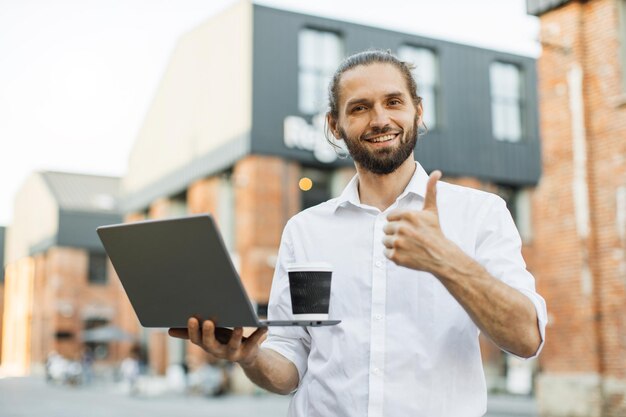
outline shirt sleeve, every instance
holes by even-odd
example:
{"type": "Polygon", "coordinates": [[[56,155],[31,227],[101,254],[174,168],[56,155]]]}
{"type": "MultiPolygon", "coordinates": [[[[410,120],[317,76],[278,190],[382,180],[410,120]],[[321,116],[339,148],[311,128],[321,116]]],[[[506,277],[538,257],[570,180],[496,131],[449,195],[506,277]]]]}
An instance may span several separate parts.
{"type": "MultiPolygon", "coordinates": [[[[288,277],[286,265],[295,261],[288,223],[283,233],[273,278],[268,306],[268,320],[289,320],[293,319],[288,277]]],[[[263,343],[262,347],[274,350],[292,362],[297,367],[300,382],[307,369],[308,356],[310,351],[311,338],[306,327],[294,326],[281,327],[270,325],[267,338],[263,343]]]]}
{"type": "Polygon", "coordinates": [[[531,300],[537,313],[538,323],[541,339],[540,347],[531,358],[538,356],[542,349],[545,342],[545,329],[547,321],[547,312],[545,300],[536,292],[534,276],[527,270],[521,251],[522,242],[516,227],[503,199],[497,196],[493,195],[482,221],[477,237],[476,250],[476,259],[490,274],[523,294],[531,300]]]}

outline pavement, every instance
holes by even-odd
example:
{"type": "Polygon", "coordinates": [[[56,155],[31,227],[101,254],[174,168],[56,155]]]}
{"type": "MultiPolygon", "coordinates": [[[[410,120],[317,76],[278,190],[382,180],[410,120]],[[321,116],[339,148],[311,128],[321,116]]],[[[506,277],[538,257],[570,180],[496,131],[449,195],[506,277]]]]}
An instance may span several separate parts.
{"type": "MultiPolygon", "coordinates": [[[[46,383],[42,377],[0,378],[0,417],[128,417],[146,416],[155,417],[177,416],[192,417],[239,417],[244,416],[267,417],[277,417],[286,415],[290,397],[276,395],[263,392],[255,395],[229,395],[213,398],[189,395],[161,390],[156,394],[131,396],[126,388],[118,383],[95,383],[88,386],[71,386],[46,383]]],[[[497,395],[490,396],[487,417],[538,417],[535,400],[529,397],[497,395]]],[[[156,379],[153,384],[159,385],[156,379]]]]}

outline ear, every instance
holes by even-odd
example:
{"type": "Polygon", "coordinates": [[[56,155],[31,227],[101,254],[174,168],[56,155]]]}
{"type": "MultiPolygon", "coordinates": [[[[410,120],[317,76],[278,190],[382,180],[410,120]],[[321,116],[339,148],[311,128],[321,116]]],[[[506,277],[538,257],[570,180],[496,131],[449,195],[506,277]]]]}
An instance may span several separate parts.
{"type": "Polygon", "coordinates": [[[327,123],[330,130],[333,135],[337,140],[341,140],[343,139],[340,134],[337,125],[337,120],[331,116],[330,111],[326,116],[327,123]]]}
{"type": "Polygon", "coordinates": [[[422,101],[421,98],[417,106],[416,111],[417,125],[419,126],[423,121],[423,110],[422,101]]]}

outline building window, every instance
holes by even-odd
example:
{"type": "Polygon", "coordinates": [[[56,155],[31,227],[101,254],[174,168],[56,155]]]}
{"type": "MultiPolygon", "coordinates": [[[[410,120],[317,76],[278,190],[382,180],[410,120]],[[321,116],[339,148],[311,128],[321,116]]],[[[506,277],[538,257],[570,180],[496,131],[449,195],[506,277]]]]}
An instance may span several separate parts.
{"type": "Polygon", "coordinates": [[[257,316],[262,319],[267,319],[268,309],[268,304],[266,303],[258,303],[256,307],[257,316]]]}
{"type": "Polygon", "coordinates": [[[523,104],[521,71],[516,65],[498,62],[493,62],[490,67],[491,111],[492,109],[492,129],[494,137],[498,140],[516,142],[522,138],[522,110],[523,104]]]}
{"type": "Polygon", "coordinates": [[[298,47],[299,73],[299,108],[302,113],[309,115],[317,114],[326,110],[328,86],[334,73],[343,57],[343,46],[340,36],[333,32],[310,29],[305,29],[299,32],[298,47]]]}
{"type": "Polygon", "coordinates": [[[88,279],[90,284],[107,284],[106,263],[106,255],[102,253],[94,252],[89,253],[89,270],[88,279]]]}
{"type": "Polygon", "coordinates": [[[526,188],[520,188],[500,185],[497,189],[497,194],[504,199],[515,223],[523,243],[529,243],[533,240],[532,217],[532,206],[530,189],[526,188]]]}
{"type": "Polygon", "coordinates": [[[301,193],[301,206],[302,210],[309,208],[322,203],[332,198],[332,171],[316,169],[317,168],[302,168],[301,173],[301,178],[299,182],[301,193]],[[306,183],[306,187],[301,186],[306,183]]]}
{"type": "Polygon", "coordinates": [[[219,229],[225,244],[230,253],[233,254],[236,249],[236,244],[235,239],[236,235],[235,212],[235,193],[232,180],[232,172],[228,171],[220,175],[217,208],[217,220],[219,229]]]}
{"type": "MultiPolygon", "coordinates": [[[[90,340],[85,342],[86,349],[84,353],[85,357],[82,359],[89,361],[96,359],[100,360],[106,358],[109,354],[109,346],[107,342],[103,341],[96,341],[90,340]]],[[[83,329],[87,331],[96,329],[107,326],[110,322],[105,318],[90,318],[83,321],[83,329]]]]}
{"type": "Polygon", "coordinates": [[[423,121],[427,128],[432,130],[438,125],[438,105],[439,75],[437,58],[435,52],[426,48],[404,45],[399,48],[398,55],[401,60],[410,63],[414,65],[413,75],[416,81],[418,89],[418,95],[422,97],[423,115],[423,121]]]}
{"type": "Polygon", "coordinates": [[[170,197],[168,211],[166,217],[181,217],[186,216],[188,212],[187,201],[187,190],[185,189],[179,193],[170,197]]]}

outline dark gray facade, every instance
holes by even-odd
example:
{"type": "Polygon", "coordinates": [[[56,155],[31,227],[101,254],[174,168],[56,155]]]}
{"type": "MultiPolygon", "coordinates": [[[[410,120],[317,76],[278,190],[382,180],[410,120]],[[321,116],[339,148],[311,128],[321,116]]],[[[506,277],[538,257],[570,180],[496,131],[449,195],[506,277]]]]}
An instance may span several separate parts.
{"type": "Polygon", "coordinates": [[[122,215],[117,213],[100,213],[59,210],[59,226],[56,234],[41,241],[30,247],[29,254],[32,255],[43,252],[53,247],[59,246],[64,247],[71,247],[85,249],[91,251],[104,253],[104,249],[96,233],[96,228],[103,225],[115,224],[122,223],[123,219],[122,215]]]}
{"type": "Polygon", "coordinates": [[[561,6],[569,2],[571,0],[526,0],[527,8],[527,12],[532,15],[538,16],[544,13],[561,6]]]}
{"type": "Polygon", "coordinates": [[[4,282],[4,267],[5,267],[4,263],[5,241],[5,236],[6,228],[4,227],[0,227],[0,284],[4,282]]]}
{"type": "Polygon", "coordinates": [[[250,147],[251,153],[273,155],[297,160],[305,165],[330,167],[351,164],[351,160],[338,160],[329,164],[319,163],[309,151],[289,148],[284,144],[284,119],[288,116],[306,117],[298,111],[298,32],[306,28],[332,31],[341,35],[346,55],[371,48],[389,49],[396,52],[401,45],[425,47],[434,51],[438,57],[440,82],[438,114],[438,126],[423,137],[416,147],[416,157],[427,171],[440,168],[447,176],[470,176],[493,182],[517,186],[537,183],[540,175],[540,148],[538,124],[536,60],[532,58],[360,25],[254,5],[253,22],[253,118],[250,147]],[[489,67],[495,61],[514,64],[521,69],[525,100],[522,111],[523,137],[518,143],[504,142],[494,139],[492,131],[489,67]]]}

